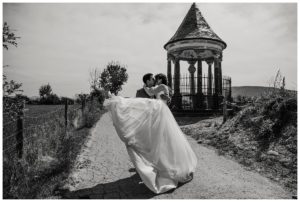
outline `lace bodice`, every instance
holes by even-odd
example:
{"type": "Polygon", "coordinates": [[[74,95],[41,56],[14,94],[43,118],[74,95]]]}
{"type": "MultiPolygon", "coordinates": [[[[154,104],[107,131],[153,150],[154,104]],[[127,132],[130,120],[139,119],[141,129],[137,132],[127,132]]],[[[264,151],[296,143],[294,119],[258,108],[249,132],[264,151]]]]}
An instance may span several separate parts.
{"type": "Polygon", "coordinates": [[[155,94],[156,99],[158,99],[164,101],[166,103],[168,102],[160,97],[162,96],[160,95],[164,94],[164,91],[161,91],[155,94]]]}
{"type": "Polygon", "coordinates": [[[161,84],[159,85],[154,87],[148,88],[150,87],[145,87],[144,85],[144,89],[149,96],[151,97],[155,95],[156,97],[156,99],[160,99],[162,100],[160,95],[165,94],[169,95],[167,94],[169,94],[169,90],[167,86],[163,84],[161,84]]]}

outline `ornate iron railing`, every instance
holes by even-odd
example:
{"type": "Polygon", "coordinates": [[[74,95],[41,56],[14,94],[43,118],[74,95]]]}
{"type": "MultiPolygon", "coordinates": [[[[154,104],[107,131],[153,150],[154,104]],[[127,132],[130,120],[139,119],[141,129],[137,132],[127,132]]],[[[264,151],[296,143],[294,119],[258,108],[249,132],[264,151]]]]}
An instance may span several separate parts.
{"type": "Polygon", "coordinates": [[[224,96],[227,96],[227,99],[231,99],[231,78],[223,75],[222,81],[222,85],[215,88],[215,80],[213,76],[211,78],[211,85],[209,85],[209,77],[204,75],[199,81],[202,81],[201,85],[198,85],[198,77],[194,77],[194,85],[193,89],[191,83],[191,76],[187,75],[181,75],[180,80],[180,84],[179,88],[181,90],[179,95],[174,94],[174,84],[175,79],[173,78],[172,86],[171,87],[173,90],[173,95],[171,105],[171,109],[175,110],[202,110],[215,109],[217,110],[222,108],[222,104],[224,96]]]}

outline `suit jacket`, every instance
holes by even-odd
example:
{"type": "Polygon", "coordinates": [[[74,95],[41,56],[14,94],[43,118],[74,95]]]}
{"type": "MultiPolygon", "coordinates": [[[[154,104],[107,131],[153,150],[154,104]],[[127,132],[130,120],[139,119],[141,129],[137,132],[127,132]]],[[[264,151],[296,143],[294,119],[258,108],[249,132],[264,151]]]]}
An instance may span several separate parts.
{"type": "MultiPolygon", "coordinates": [[[[144,89],[145,88],[140,88],[142,89],[137,90],[136,95],[136,97],[147,98],[154,99],[157,97],[153,96],[155,97],[150,97],[146,92],[144,89]]],[[[172,90],[168,85],[169,93],[169,95],[170,99],[172,98],[173,95],[172,90]]],[[[170,105],[170,101],[172,100],[169,100],[168,102],[170,105]]]]}
{"type": "Polygon", "coordinates": [[[145,88],[140,88],[142,89],[137,90],[136,95],[136,97],[147,98],[151,98],[146,92],[144,89],[145,88]]]}

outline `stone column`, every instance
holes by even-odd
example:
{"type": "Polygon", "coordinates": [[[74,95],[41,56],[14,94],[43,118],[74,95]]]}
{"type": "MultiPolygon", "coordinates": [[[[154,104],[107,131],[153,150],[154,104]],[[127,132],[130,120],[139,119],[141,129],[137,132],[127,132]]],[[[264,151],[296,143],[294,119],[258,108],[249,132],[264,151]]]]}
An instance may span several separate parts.
{"type": "Polygon", "coordinates": [[[213,98],[213,107],[214,109],[218,109],[219,107],[219,97],[218,99],[219,93],[219,62],[217,58],[215,58],[214,61],[214,89],[215,87],[213,98]]]}
{"type": "Polygon", "coordinates": [[[198,60],[197,75],[197,92],[198,94],[202,94],[202,61],[200,60],[198,60]]]}
{"type": "Polygon", "coordinates": [[[219,91],[219,67],[218,65],[219,63],[217,59],[215,59],[214,62],[214,85],[215,91],[214,89],[214,94],[218,95],[219,91]]]}
{"type": "Polygon", "coordinates": [[[223,79],[222,78],[222,72],[221,61],[220,59],[218,63],[219,71],[219,87],[220,93],[221,95],[223,91],[222,86],[223,79]]]}
{"type": "Polygon", "coordinates": [[[167,73],[168,85],[171,89],[172,87],[172,69],[171,60],[168,60],[167,73]]]}
{"type": "Polygon", "coordinates": [[[182,97],[180,91],[180,60],[176,58],[175,61],[174,79],[174,104],[177,109],[181,109],[182,107],[182,97]]]}
{"type": "Polygon", "coordinates": [[[222,73],[221,60],[222,62],[221,57],[218,62],[218,68],[219,72],[218,70],[219,80],[218,85],[219,93],[219,97],[218,95],[219,99],[219,103],[223,102],[223,94],[222,96],[223,92],[223,82],[222,73]]]}
{"type": "Polygon", "coordinates": [[[180,94],[180,63],[179,59],[176,59],[175,62],[174,78],[174,94],[180,94]]]}
{"type": "Polygon", "coordinates": [[[189,66],[188,70],[190,73],[191,78],[190,81],[190,92],[193,96],[194,95],[196,94],[195,89],[195,83],[194,74],[196,70],[195,66],[194,68],[195,61],[191,61],[187,62],[191,65],[189,66]]]}
{"type": "Polygon", "coordinates": [[[212,64],[213,61],[209,60],[207,61],[208,67],[208,76],[207,91],[207,98],[208,108],[211,109],[212,107],[212,98],[211,100],[212,96],[212,72],[211,68],[212,64]]]}
{"type": "Polygon", "coordinates": [[[208,78],[207,89],[207,93],[208,95],[212,95],[212,69],[211,71],[212,62],[210,61],[206,62],[208,63],[208,78]]]}
{"type": "Polygon", "coordinates": [[[188,70],[190,73],[190,94],[191,94],[190,98],[192,102],[192,109],[195,109],[196,107],[196,99],[197,101],[196,96],[195,81],[194,74],[196,70],[195,66],[193,65],[197,62],[195,61],[189,61],[190,66],[189,66],[188,70]]]}
{"type": "Polygon", "coordinates": [[[219,72],[218,70],[219,81],[218,85],[219,91],[219,95],[222,95],[223,93],[223,89],[222,85],[223,87],[222,83],[223,85],[222,70],[222,66],[221,61],[222,63],[223,54],[221,53],[218,58],[218,62],[219,72]]]}
{"type": "Polygon", "coordinates": [[[198,60],[197,75],[197,104],[196,108],[199,109],[204,109],[203,105],[204,107],[203,100],[204,102],[204,97],[202,89],[202,61],[200,60],[198,60]]]}

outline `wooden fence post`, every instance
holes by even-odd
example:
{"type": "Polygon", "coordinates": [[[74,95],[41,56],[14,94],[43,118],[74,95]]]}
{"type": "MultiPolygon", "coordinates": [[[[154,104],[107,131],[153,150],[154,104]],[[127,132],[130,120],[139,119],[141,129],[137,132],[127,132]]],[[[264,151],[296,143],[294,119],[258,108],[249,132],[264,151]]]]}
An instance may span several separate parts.
{"type": "Polygon", "coordinates": [[[22,158],[23,154],[23,144],[24,136],[23,138],[24,121],[24,113],[25,105],[25,101],[23,101],[20,111],[17,118],[17,127],[16,142],[17,140],[16,149],[18,157],[18,158],[22,158]]]}
{"type": "Polygon", "coordinates": [[[82,119],[82,124],[84,127],[86,119],[85,116],[84,112],[86,104],[86,98],[84,98],[81,103],[82,107],[81,105],[82,119]]]}
{"type": "Polygon", "coordinates": [[[231,98],[232,94],[232,90],[231,87],[232,89],[231,82],[231,77],[229,80],[229,89],[228,98],[232,103],[232,98],[231,100],[232,96],[231,98]]]}
{"type": "Polygon", "coordinates": [[[82,112],[83,114],[85,106],[86,102],[86,99],[83,99],[81,103],[82,107],[81,106],[82,112]]]}
{"type": "Polygon", "coordinates": [[[68,99],[65,99],[65,134],[67,131],[68,118],[67,114],[68,116],[68,99]]]}

